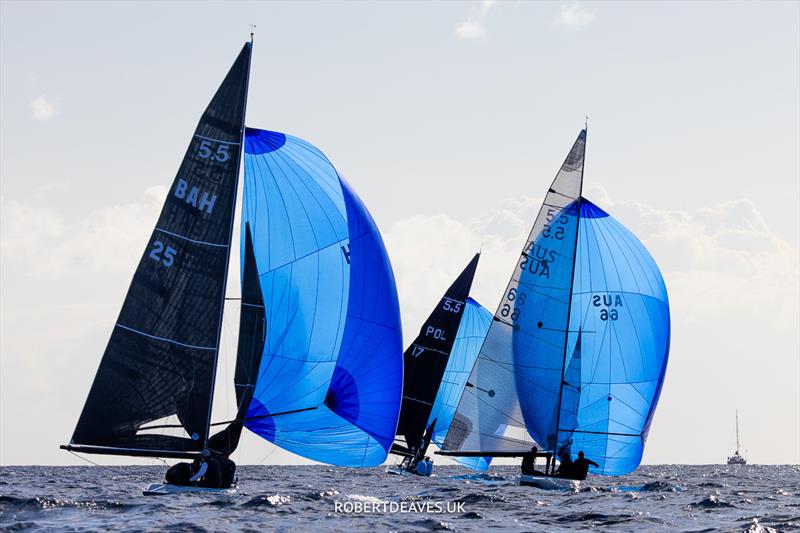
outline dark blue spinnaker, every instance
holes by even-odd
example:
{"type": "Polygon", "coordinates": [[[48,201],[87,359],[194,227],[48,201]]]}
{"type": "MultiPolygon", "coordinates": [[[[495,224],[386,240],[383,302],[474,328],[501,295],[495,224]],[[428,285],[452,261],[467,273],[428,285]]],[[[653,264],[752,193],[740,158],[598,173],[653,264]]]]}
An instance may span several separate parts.
{"type": "Polygon", "coordinates": [[[343,466],[374,466],[384,462],[395,435],[402,390],[402,349],[398,299],[390,262],[375,223],[359,198],[317,148],[298,138],[271,131],[247,129],[245,139],[245,178],[242,226],[249,225],[265,309],[267,331],[255,394],[246,415],[246,427],[280,447],[313,460],[343,466]],[[265,415],[315,407],[311,411],[271,417],[265,415]]]}

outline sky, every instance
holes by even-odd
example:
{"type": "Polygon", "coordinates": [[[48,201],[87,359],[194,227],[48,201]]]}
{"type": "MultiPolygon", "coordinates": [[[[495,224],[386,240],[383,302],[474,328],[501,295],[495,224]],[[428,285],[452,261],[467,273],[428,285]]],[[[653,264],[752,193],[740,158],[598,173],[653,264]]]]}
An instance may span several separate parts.
{"type": "MultiPolygon", "coordinates": [[[[257,25],[247,113],[247,125],[296,134],[321,148],[364,200],[382,232],[398,282],[405,343],[410,342],[444,290],[478,249],[483,249],[472,296],[494,311],[548,186],[589,115],[584,193],[640,237],[663,271],[671,303],[672,339],[666,380],[645,451],[644,463],[722,463],[735,446],[734,413],[739,410],[742,446],[752,463],[800,463],[800,34],[800,2],[563,3],[559,2],[196,2],[0,2],[0,14],[0,464],[84,464],[57,446],[68,442],[133,273],[197,121],[249,33],[249,24],[257,25]]],[[[230,419],[237,308],[229,310],[224,328],[215,419],[230,419]]],[[[234,458],[239,463],[304,463],[301,459],[249,434],[234,458]]],[[[128,458],[91,457],[106,464],[136,462],[128,458]]],[[[238,294],[238,269],[234,267],[228,293],[238,294]]]]}

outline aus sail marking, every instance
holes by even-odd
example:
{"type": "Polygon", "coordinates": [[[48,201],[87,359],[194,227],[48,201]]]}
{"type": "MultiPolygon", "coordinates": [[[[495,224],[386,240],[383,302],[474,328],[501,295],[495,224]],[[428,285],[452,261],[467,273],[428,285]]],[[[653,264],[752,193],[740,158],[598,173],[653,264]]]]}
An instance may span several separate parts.
{"type": "Polygon", "coordinates": [[[344,257],[344,258],[349,266],[350,262],[350,247],[348,242],[347,244],[341,245],[341,250],[344,257]]]}
{"type": "Polygon", "coordinates": [[[619,312],[617,308],[623,308],[623,300],[621,295],[601,294],[594,294],[592,297],[592,305],[597,308],[603,307],[600,311],[600,319],[604,321],[611,320],[617,320],[619,316],[619,312]]]}
{"type": "Polygon", "coordinates": [[[523,258],[518,267],[523,271],[527,270],[532,274],[549,279],[551,271],[550,267],[556,260],[558,255],[556,251],[535,243],[531,240],[528,244],[522,254],[523,258]]]}

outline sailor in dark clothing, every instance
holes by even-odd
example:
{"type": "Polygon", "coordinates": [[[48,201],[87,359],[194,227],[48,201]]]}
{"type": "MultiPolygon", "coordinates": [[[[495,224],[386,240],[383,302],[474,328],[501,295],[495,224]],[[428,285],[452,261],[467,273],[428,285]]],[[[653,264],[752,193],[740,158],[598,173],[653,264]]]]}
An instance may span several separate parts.
{"type": "Polygon", "coordinates": [[[191,463],[182,462],[172,466],[166,473],[166,480],[169,484],[184,486],[195,486],[211,488],[228,488],[233,484],[235,477],[235,464],[226,456],[212,453],[208,450],[203,450],[200,456],[191,463]]]}
{"type": "Polygon", "coordinates": [[[525,454],[522,461],[521,468],[522,475],[536,475],[535,464],[536,458],[538,454],[538,450],[537,446],[533,446],[529,453],[525,454]]]}
{"type": "Polygon", "coordinates": [[[585,480],[590,466],[600,467],[597,463],[584,457],[583,451],[579,451],[577,460],[572,463],[572,475],[569,479],[581,480],[585,480]]]}
{"type": "Polygon", "coordinates": [[[574,474],[574,463],[568,454],[561,459],[559,467],[555,472],[556,476],[571,479],[574,474]]]}

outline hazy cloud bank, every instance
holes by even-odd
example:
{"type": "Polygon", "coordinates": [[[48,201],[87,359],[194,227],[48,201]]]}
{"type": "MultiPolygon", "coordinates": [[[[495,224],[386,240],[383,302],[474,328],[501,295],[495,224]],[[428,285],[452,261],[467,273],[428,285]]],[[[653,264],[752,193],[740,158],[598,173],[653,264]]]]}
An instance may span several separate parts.
{"type": "MultiPolygon", "coordinates": [[[[664,272],[671,303],[673,330],[669,372],[645,457],[648,462],[713,462],[732,445],[732,408],[740,407],[745,443],[771,453],[755,461],[798,462],[798,333],[800,294],[797,248],[774,235],[754,204],[746,199],[725,201],[693,211],[661,209],[640,202],[612,200],[602,188],[592,187],[586,195],[630,228],[647,246],[664,272]],[[697,417],[695,397],[710,398],[715,417],[697,417]],[[679,449],[674,445],[688,433],[704,447],[679,449]],[[782,404],[781,418],[771,407],[782,404]]],[[[99,209],[76,220],[66,220],[57,210],[1,199],[0,242],[3,300],[0,320],[2,437],[0,463],[67,461],[55,447],[70,435],[132,275],[159,212],[167,189],[156,187],[147,189],[136,203],[99,209]],[[24,445],[13,442],[9,428],[26,426],[35,435],[24,445]],[[27,423],[31,407],[48,414],[49,424],[34,427],[27,423]]],[[[472,295],[493,312],[541,203],[541,198],[512,199],[471,219],[458,219],[445,213],[413,215],[382,229],[398,283],[406,344],[411,340],[445,289],[478,249],[483,251],[472,295]]],[[[243,450],[240,461],[257,462],[272,446],[258,441],[243,450]]],[[[223,340],[229,360],[235,352],[235,339],[223,340]]],[[[270,460],[296,461],[292,455],[276,451],[270,460]]],[[[233,322],[225,331],[237,331],[235,313],[229,313],[233,322]]],[[[229,280],[229,290],[236,294],[238,279],[229,280]]]]}

